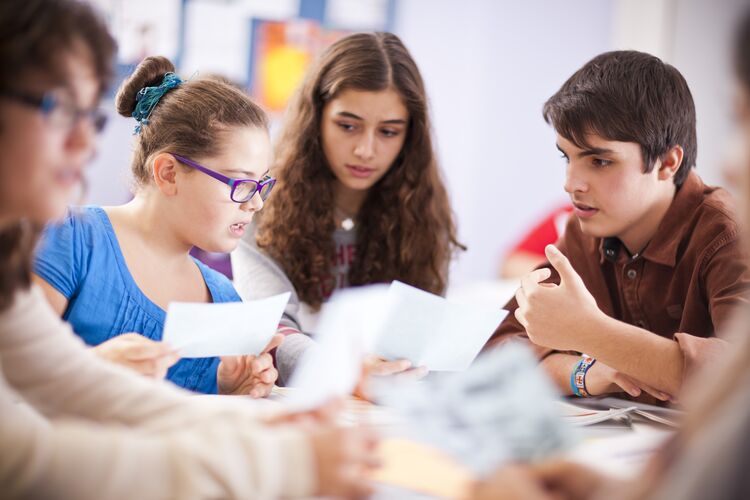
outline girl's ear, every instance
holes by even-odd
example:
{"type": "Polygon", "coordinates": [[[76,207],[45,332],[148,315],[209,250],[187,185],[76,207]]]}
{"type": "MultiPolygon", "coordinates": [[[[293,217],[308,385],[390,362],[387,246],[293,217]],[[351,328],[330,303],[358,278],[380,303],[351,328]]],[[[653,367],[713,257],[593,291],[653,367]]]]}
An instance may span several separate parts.
{"type": "Polygon", "coordinates": [[[152,173],[155,184],[160,191],[166,196],[173,196],[177,194],[177,186],[176,179],[178,163],[174,156],[168,153],[160,153],[153,158],[152,165],[152,173]]]}
{"type": "Polygon", "coordinates": [[[660,159],[659,172],[658,176],[660,180],[671,180],[680,168],[683,160],[684,152],[681,146],[677,145],[669,149],[660,159]]]}

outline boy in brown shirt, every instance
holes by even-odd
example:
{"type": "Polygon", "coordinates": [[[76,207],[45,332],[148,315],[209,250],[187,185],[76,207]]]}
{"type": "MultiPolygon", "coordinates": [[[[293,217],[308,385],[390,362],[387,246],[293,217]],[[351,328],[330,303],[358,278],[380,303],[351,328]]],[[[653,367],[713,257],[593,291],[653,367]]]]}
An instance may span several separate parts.
{"type": "Polygon", "coordinates": [[[726,191],[706,186],[692,170],[696,157],[695,107],[687,83],[675,68],[650,55],[630,50],[600,54],[575,73],[544,106],[544,117],[557,131],[557,146],[567,163],[565,187],[575,208],[562,239],[546,250],[549,263],[523,278],[515,299],[505,307],[514,312],[499,327],[487,346],[515,337],[528,337],[537,347],[542,364],[565,393],[586,396],[624,391],[636,398],[644,392],[662,401],[677,399],[683,380],[695,367],[720,354],[726,345],[713,335],[728,319],[750,286],[750,276],[742,253],[732,201],[726,191]]]}

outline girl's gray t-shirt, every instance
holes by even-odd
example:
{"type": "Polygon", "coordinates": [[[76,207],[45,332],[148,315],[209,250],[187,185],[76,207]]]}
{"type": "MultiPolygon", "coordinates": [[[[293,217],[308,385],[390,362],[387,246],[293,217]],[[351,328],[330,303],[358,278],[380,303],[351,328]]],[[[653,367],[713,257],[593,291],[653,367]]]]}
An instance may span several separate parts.
{"type": "MultiPolygon", "coordinates": [[[[279,384],[284,385],[289,379],[298,361],[303,354],[314,342],[311,337],[314,332],[314,326],[307,304],[301,303],[291,282],[277,262],[258,248],[255,241],[255,226],[252,225],[231,255],[234,285],[243,300],[257,300],[287,292],[291,293],[290,299],[281,320],[281,325],[297,329],[304,333],[287,335],[282,344],[276,351],[276,362],[279,373],[279,384]]],[[[334,290],[349,287],[348,275],[354,256],[356,240],[356,229],[346,230],[338,228],[333,234],[335,253],[330,275],[322,277],[323,297],[328,298],[334,290]]]]}

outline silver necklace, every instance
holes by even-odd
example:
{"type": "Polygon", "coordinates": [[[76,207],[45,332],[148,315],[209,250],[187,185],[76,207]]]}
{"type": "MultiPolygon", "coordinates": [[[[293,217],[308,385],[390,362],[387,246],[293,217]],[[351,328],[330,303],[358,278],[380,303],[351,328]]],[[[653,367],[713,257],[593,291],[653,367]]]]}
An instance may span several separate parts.
{"type": "Polygon", "coordinates": [[[355,215],[346,212],[336,205],[334,211],[336,216],[340,221],[339,226],[346,231],[350,231],[355,228],[356,224],[355,215]]]}

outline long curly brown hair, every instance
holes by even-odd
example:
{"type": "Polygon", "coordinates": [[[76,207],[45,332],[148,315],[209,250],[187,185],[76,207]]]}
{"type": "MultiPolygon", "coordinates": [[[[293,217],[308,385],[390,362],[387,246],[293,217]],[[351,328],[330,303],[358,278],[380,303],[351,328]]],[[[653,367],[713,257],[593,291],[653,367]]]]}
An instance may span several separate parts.
{"type": "Polygon", "coordinates": [[[355,256],[349,272],[349,283],[353,286],[399,280],[439,295],[445,292],[449,262],[456,249],[466,249],[458,242],[452,213],[433,150],[424,83],[415,62],[399,38],[389,33],[360,33],[345,37],[328,48],[307,75],[290,106],[286,122],[277,145],[277,158],[272,171],[280,184],[258,218],[257,245],[278,262],[292,282],[301,301],[317,310],[324,300],[322,280],[331,270],[335,254],[333,235],[335,230],[333,185],[335,178],[326,160],[321,143],[321,122],[324,105],[344,90],[380,91],[392,88],[400,95],[409,113],[409,122],[403,148],[390,169],[369,191],[358,215],[358,227],[355,256]]]}

